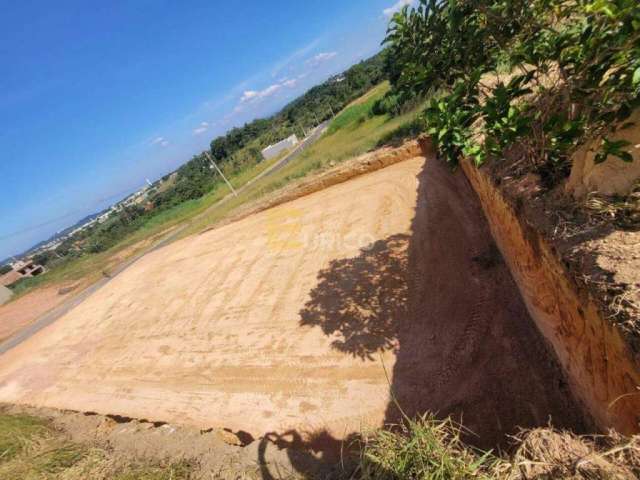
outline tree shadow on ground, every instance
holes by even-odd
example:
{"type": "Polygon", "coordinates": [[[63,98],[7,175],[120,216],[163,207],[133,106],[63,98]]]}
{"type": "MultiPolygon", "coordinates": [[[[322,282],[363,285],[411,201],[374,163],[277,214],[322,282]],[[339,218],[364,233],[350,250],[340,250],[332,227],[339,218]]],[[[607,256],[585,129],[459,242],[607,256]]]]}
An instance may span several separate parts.
{"type": "MultiPolygon", "coordinates": [[[[368,363],[381,352],[394,351],[396,360],[390,375],[392,398],[386,410],[385,425],[402,422],[403,413],[410,417],[432,412],[442,418],[450,416],[469,430],[466,440],[478,447],[486,449],[508,447],[509,437],[520,429],[547,425],[551,420],[555,426],[581,432],[585,430],[585,421],[569,390],[553,353],[549,351],[527,312],[518,290],[494,243],[474,193],[461,172],[452,173],[441,161],[426,160],[418,179],[417,206],[410,234],[400,234],[378,241],[364,249],[354,258],[336,260],[318,274],[318,281],[300,315],[300,325],[320,328],[332,341],[333,349],[368,363]]],[[[325,452],[339,444],[338,440],[325,438],[325,452]]],[[[300,440],[298,446],[311,447],[300,440]]]]}
{"type": "Polygon", "coordinates": [[[333,338],[332,347],[341,352],[363,359],[374,360],[374,354],[397,348],[397,321],[406,315],[409,293],[406,279],[408,235],[399,234],[382,241],[378,241],[362,250],[358,257],[333,261],[328,269],[322,270],[318,275],[318,285],[322,287],[314,289],[310,294],[310,299],[300,313],[300,326],[320,327],[324,334],[333,338]]]}

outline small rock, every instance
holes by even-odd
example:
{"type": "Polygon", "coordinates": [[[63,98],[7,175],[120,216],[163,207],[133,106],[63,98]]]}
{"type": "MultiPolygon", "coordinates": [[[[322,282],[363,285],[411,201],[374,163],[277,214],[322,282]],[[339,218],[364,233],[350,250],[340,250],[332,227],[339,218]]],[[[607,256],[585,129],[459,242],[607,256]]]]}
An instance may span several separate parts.
{"type": "Polygon", "coordinates": [[[221,429],[216,431],[217,436],[225,443],[229,445],[236,446],[242,446],[242,443],[238,436],[232,432],[228,430],[221,429]]]}
{"type": "Polygon", "coordinates": [[[104,417],[96,429],[96,435],[100,436],[108,434],[118,425],[112,418],[104,417]]]}
{"type": "Polygon", "coordinates": [[[160,430],[168,434],[172,434],[176,432],[176,428],[168,424],[165,424],[160,427],[160,430]]]}

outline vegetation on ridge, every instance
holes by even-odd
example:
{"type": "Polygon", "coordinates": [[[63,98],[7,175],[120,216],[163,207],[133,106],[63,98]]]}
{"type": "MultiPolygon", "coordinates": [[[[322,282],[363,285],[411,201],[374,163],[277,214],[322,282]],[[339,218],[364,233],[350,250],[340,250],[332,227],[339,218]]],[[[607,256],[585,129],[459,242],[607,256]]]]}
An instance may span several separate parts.
{"type": "Polygon", "coordinates": [[[462,155],[472,158],[478,166],[490,159],[500,159],[517,148],[520,161],[531,164],[550,186],[568,175],[571,154],[586,140],[602,136],[603,140],[597,162],[613,157],[623,161],[631,161],[628,142],[609,140],[612,131],[629,126],[625,122],[640,103],[640,12],[636,0],[421,0],[416,8],[406,7],[392,18],[386,40],[390,46],[389,75],[396,92],[406,98],[427,92],[436,94],[425,112],[424,121],[442,156],[454,165],[462,155]]]}
{"type": "MultiPolygon", "coordinates": [[[[360,434],[350,448],[345,448],[343,460],[335,468],[332,478],[358,480],[459,480],[476,479],[493,480],[574,479],[605,480],[635,478],[640,474],[640,436],[628,438],[615,434],[596,436],[579,436],[546,428],[523,431],[513,439],[511,454],[481,451],[469,446],[461,437],[470,435],[449,419],[438,420],[432,416],[426,416],[386,430],[380,429],[360,434]]],[[[198,458],[186,452],[183,458],[141,458],[134,452],[125,455],[98,441],[90,443],[73,441],[66,432],[57,428],[51,420],[30,415],[4,413],[0,414],[0,478],[11,480],[52,480],[56,479],[79,480],[176,480],[221,478],[222,465],[202,465],[198,458]],[[210,470],[220,467],[220,472],[210,470]]],[[[300,479],[325,478],[314,476],[314,471],[292,472],[275,464],[259,465],[259,458],[247,460],[255,466],[248,469],[239,465],[231,478],[261,479],[274,478],[300,479]]],[[[95,432],[88,430],[82,434],[87,438],[95,437],[95,432]]],[[[171,436],[166,436],[166,442],[172,441],[171,436]]]]}

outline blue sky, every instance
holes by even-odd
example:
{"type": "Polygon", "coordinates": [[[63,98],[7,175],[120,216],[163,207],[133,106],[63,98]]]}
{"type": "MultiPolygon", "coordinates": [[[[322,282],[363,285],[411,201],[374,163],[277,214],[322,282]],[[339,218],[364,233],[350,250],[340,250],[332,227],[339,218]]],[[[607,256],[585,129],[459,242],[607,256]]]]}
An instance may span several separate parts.
{"type": "Polygon", "coordinates": [[[145,178],[155,180],[206,148],[211,140],[236,125],[272,113],[314,85],[379,50],[390,13],[408,0],[211,1],[111,0],[107,2],[0,0],[0,259],[24,249],[85,216],[103,208],[142,186],[145,178]]]}

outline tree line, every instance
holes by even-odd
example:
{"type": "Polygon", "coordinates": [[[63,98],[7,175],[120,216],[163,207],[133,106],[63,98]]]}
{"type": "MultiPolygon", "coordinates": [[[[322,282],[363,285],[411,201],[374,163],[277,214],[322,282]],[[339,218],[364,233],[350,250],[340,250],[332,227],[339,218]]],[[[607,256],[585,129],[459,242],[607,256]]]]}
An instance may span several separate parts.
{"type": "MultiPolygon", "coordinates": [[[[225,175],[231,176],[256,165],[262,160],[260,151],[265,147],[295,133],[299,136],[305,131],[330,117],[332,112],[336,112],[386,78],[386,51],[382,52],[353,66],[340,75],[334,76],[291,102],[271,117],[256,119],[241,126],[233,128],[225,134],[212,140],[208,152],[213,156],[225,175]]],[[[53,265],[88,254],[105,251],[142,226],[157,215],[190,200],[198,199],[219,186],[223,181],[213,172],[205,151],[201,152],[176,170],[154,183],[144,204],[131,205],[114,214],[106,221],[84,230],[67,239],[54,250],[38,255],[37,262],[53,265]]]]}

